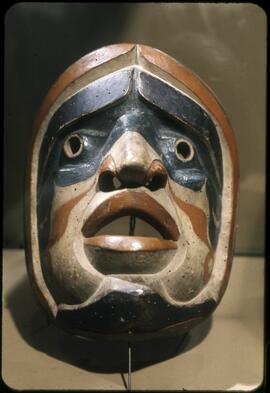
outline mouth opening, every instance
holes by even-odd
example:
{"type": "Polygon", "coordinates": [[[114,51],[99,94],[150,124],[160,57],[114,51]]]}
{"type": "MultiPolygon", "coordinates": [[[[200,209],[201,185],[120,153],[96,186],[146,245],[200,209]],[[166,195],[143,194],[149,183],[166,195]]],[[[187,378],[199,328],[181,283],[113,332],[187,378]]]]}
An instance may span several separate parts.
{"type": "Polygon", "coordinates": [[[84,243],[89,246],[111,250],[120,251],[157,251],[177,248],[175,242],[171,239],[166,238],[166,232],[159,231],[152,225],[148,222],[134,215],[130,216],[124,216],[119,218],[113,219],[110,223],[106,224],[97,231],[90,237],[88,232],[85,233],[89,235],[85,237],[84,243]]]}
{"type": "Polygon", "coordinates": [[[159,231],[146,221],[134,215],[130,215],[128,216],[124,216],[116,219],[99,229],[95,234],[95,236],[105,235],[116,236],[132,236],[147,237],[151,237],[163,239],[164,237],[159,231]]]}

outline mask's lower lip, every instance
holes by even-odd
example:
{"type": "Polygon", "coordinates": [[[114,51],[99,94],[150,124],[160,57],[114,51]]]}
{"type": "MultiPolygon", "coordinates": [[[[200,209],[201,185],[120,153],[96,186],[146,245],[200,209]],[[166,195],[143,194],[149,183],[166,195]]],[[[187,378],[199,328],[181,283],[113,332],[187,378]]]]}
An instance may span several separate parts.
{"type": "Polygon", "coordinates": [[[139,274],[155,274],[167,267],[176,251],[177,247],[177,243],[171,240],[147,237],[127,236],[121,236],[104,235],[100,236],[96,236],[84,239],[84,246],[86,254],[93,267],[101,273],[106,275],[139,274]]]}
{"type": "Polygon", "coordinates": [[[170,240],[157,238],[153,237],[131,236],[100,235],[83,239],[85,245],[106,250],[109,250],[121,252],[125,252],[152,251],[152,252],[159,251],[177,249],[177,242],[170,240]]]}

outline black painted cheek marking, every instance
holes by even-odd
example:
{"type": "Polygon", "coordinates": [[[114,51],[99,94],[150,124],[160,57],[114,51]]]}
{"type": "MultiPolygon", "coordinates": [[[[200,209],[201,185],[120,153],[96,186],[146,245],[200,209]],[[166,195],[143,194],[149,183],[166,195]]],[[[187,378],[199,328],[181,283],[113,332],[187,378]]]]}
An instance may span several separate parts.
{"type": "Polygon", "coordinates": [[[49,212],[51,208],[51,204],[53,197],[54,189],[54,185],[53,174],[47,177],[47,181],[42,184],[42,189],[39,193],[39,197],[37,203],[38,229],[40,249],[41,251],[45,249],[47,245],[49,237],[50,223],[50,216],[49,212]]]}
{"type": "Polygon", "coordinates": [[[221,201],[221,192],[217,189],[215,184],[209,178],[206,184],[206,190],[207,196],[209,203],[209,209],[210,217],[209,224],[208,228],[210,241],[214,249],[216,248],[219,234],[220,227],[221,221],[220,223],[221,201]],[[217,219],[217,223],[214,218],[214,214],[217,219]]]}
{"type": "Polygon", "coordinates": [[[194,191],[200,191],[205,183],[206,179],[206,175],[200,170],[191,168],[189,169],[175,171],[174,177],[175,177],[177,183],[182,185],[182,186],[190,188],[194,191]]]}
{"type": "MultiPolygon", "coordinates": [[[[100,134],[96,132],[92,133],[91,134],[91,130],[83,129],[75,132],[84,137],[84,144],[83,149],[80,155],[76,157],[71,159],[66,156],[62,147],[62,151],[60,155],[59,168],[56,172],[55,177],[55,183],[59,186],[63,187],[83,181],[90,177],[94,175],[98,168],[102,159],[103,148],[106,142],[107,137],[105,132],[100,132],[100,134]]],[[[63,145],[63,142],[60,144],[63,145]]]]}

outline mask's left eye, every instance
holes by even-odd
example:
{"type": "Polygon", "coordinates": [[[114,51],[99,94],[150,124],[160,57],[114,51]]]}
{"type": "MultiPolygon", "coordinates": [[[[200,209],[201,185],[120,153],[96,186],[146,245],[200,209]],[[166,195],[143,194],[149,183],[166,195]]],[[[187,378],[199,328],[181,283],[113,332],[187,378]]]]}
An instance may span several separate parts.
{"type": "Polygon", "coordinates": [[[65,140],[63,148],[65,153],[68,158],[74,158],[80,155],[83,149],[84,144],[84,140],[83,137],[77,134],[73,134],[69,136],[65,140]]]}

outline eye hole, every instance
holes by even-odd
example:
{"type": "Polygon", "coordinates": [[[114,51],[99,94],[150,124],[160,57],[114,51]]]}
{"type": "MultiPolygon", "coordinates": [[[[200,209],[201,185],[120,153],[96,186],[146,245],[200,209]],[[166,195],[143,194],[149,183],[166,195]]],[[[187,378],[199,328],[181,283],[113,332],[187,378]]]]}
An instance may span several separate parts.
{"type": "Polygon", "coordinates": [[[76,134],[73,134],[66,139],[64,145],[64,151],[67,157],[69,158],[73,158],[78,156],[82,152],[83,146],[83,139],[80,135],[76,134]]]}
{"type": "Polygon", "coordinates": [[[177,155],[178,159],[184,162],[190,161],[193,157],[194,155],[194,151],[193,147],[189,141],[182,139],[178,139],[175,146],[176,157],[177,155]]]}

